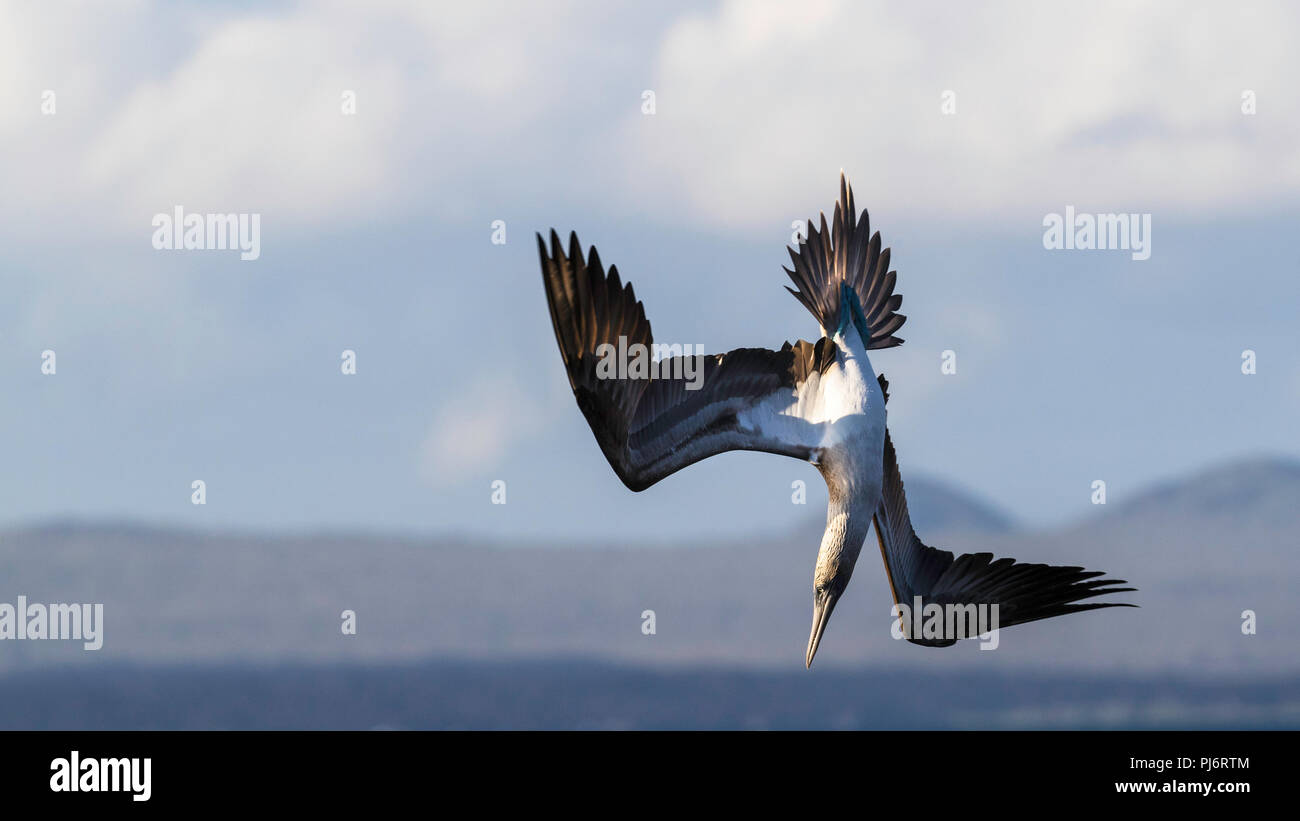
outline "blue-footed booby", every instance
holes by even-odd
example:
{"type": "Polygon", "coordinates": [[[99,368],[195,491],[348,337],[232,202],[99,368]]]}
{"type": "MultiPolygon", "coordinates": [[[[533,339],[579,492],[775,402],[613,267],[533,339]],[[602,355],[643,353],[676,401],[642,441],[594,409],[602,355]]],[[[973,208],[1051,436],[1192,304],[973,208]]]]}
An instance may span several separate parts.
{"type": "MultiPolygon", "coordinates": [[[[887,380],[874,372],[868,352],[901,345],[896,333],[905,321],[888,250],[870,230],[867,211],[857,214],[851,189],[842,173],[839,200],[829,227],[824,213],[797,249],[788,248],[794,269],[784,269],[797,288],[788,289],[818,320],[821,339],[786,343],[780,349],[742,348],[710,356],[661,358],[650,367],[612,367],[608,359],[634,350],[640,358],[655,350],[650,325],[630,283],[622,282],[616,266],[604,267],[594,246],[587,256],[573,232],[566,247],[553,229],[549,245],[537,235],[545,292],[558,345],[575,397],[612,469],[630,490],[641,491],[688,465],[725,451],[753,449],[811,462],[823,476],[829,491],[827,522],[814,569],[813,622],[804,660],[810,668],[831,614],[849,582],[862,547],[873,525],[895,605],[997,606],[997,628],[1121,603],[1080,602],[1105,594],[1134,590],[1081,568],[1022,563],[981,553],[960,556],[922,544],[912,527],[894,449],[886,425],[887,380]]],[[[901,620],[907,640],[927,646],[948,646],[975,633],[918,635],[901,620]]]]}

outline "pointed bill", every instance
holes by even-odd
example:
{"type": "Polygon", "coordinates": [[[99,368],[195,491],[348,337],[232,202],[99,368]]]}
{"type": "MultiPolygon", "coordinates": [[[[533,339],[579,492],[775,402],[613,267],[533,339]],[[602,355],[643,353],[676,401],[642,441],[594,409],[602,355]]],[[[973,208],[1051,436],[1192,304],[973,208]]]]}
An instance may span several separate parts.
{"type": "Polygon", "coordinates": [[[806,667],[810,668],[817,651],[821,639],[832,612],[839,598],[839,594],[828,591],[814,593],[814,608],[812,626],[806,656],[806,667]]]}

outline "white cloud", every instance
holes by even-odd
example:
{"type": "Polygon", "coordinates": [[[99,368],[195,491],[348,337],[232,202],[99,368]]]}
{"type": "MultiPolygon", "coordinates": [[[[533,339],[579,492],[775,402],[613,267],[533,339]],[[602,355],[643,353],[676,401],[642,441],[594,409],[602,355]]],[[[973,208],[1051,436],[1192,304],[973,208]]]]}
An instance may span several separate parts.
{"type": "MultiPolygon", "coordinates": [[[[0,204],[2,223],[19,239],[80,209],[95,218],[82,222],[87,233],[130,230],[177,203],[196,210],[278,211],[280,222],[324,231],[341,220],[359,221],[397,212],[419,197],[448,214],[462,213],[466,204],[437,196],[437,188],[451,180],[499,178],[499,162],[534,120],[555,112],[554,102],[567,93],[566,79],[602,48],[563,49],[561,36],[598,43],[587,16],[553,6],[436,4],[392,1],[361,5],[341,2],[308,3],[283,9],[233,8],[180,12],[163,4],[95,5],[42,13],[0,9],[0,67],[6,80],[0,97],[0,173],[16,196],[0,204]],[[47,87],[58,93],[58,114],[42,118],[39,95],[47,87]],[[348,117],[339,110],[343,90],[356,92],[358,114],[348,117]],[[149,58],[159,36],[168,36],[173,59],[149,58]]],[[[548,131],[537,129],[540,157],[546,142],[573,139],[556,121],[548,131]]]]}
{"type": "Polygon", "coordinates": [[[451,218],[513,196],[518,206],[575,202],[670,223],[699,222],[713,229],[783,226],[825,205],[839,169],[848,170],[862,201],[893,216],[945,214],[977,223],[1013,210],[1017,219],[1072,204],[1091,210],[1250,208],[1300,190],[1300,104],[1289,90],[1300,64],[1290,45],[1300,10],[1283,4],[1256,4],[1248,14],[1226,6],[1091,4],[1087,6],[735,2],[649,26],[595,4],[460,4],[390,1],[309,3],[265,10],[254,7],[194,8],[155,3],[5,6],[0,16],[0,172],[11,195],[0,207],[0,230],[22,239],[75,216],[89,230],[131,230],[145,214],[179,203],[191,208],[271,211],[310,230],[397,214],[414,203],[432,218],[451,218]],[[59,115],[41,118],[38,98],[45,87],[59,91],[59,115]],[[1259,114],[1247,118],[1238,110],[1243,89],[1256,91],[1259,114]],[[657,93],[657,114],[642,116],[638,97],[645,86],[657,93]],[[339,114],[342,89],[358,92],[358,116],[339,114]],[[940,114],[940,93],[957,93],[957,115],[940,114]]]}
{"type": "Polygon", "coordinates": [[[382,55],[365,48],[359,57],[349,51],[353,41],[347,28],[296,18],[241,18],[218,27],[182,66],[162,81],[141,84],[98,136],[86,157],[85,178],[94,191],[117,192],[116,200],[141,214],[150,214],[178,203],[196,210],[258,211],[284,209],[298,219],[317,217],[386,190],[402,159],[391,150],[404,89],[402,73],[382,55]],[[347,117],[340,112],[343,89],[357,92],[359,116],[347,117]]]}
{"type": "Polygon", "coordinates": [[[732,3],[680,22],[661,44],[655,86],[659,113],[624,121],[623,138],[636,143],[643,163],[628,170],[628,185],[665,211],[685,206],[684,216],[718,226],[785,225],[802,203],[823,203],[840,167],[848,171],[862,201],[917,215],[945,214],[976,222],[1011,209],[1040,214],[1047,205],[1094,204],[1107,210],[1212,210],[1227,206],[1248,207],[1295,194],[1300,186],[1300,110],[1290,89],[1300,63],[1291,46],[1300,10],[1283,4],[1252,5],[1250,13],[1228,6],[1093,4],[1071,7],[1043,4],[732,3]],[[1258,94],[1259,114],[1242,115],[1239,98],[1246,88],[1258,94]],[[956,91],[957,114],[940,113],[942,91],[956,91]]]}

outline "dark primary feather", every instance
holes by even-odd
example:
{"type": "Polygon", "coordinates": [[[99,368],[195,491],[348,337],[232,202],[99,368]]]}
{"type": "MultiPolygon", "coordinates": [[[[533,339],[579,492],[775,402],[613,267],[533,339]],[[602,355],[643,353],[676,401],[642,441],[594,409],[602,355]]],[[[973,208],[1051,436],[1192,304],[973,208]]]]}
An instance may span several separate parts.
{"type": "Polygon", "coordinates": [[[902,344],[903,340],[893,335],[904,323],[907,317],[897,313],[903,297],[894,293],[897,273],[889,270],[890,249],[881,249],[880,233],[871,234],[867,211],[857,215],[851,188],[841,173],[841,193],[829,230],[824,212],[820,217],[820,228],[809,224],[807,240],[797,250],[788,248],[794,268],[785,270],[798,289],[787,288],[816,318],[825,333],[833,333],[839,324],[840,282],[847,282],[854,288],[862,306],[871,337],[865,346],[869,349],[887,348],[902,344]]]}
{"type": "MultiPolygon", "coordinates": [[[[1105,574],[1076,567],[1021,563],[1009,558],[995,559],[991,553],[964,554],[954,558],[954,553],[924,545],[913,531],[892,441],[886,431],[882,496],[875,520],[877,536],[894,600],[913,609],[915,596],[920,596],[923,604],[998,604],[999,628],[1056,616],[1102,608],[1135,605],[1112,602],[1079,603],[1104,594],[1133,591],[1123,580],[1098,579],[1105,574]]],[[[910,642],[930,646],[950,646],[956,639],[928,639],[908,636],[910,642]]]]}
{"type": "Polygon", "coordinates": [[[825,372],[836,356],[832,341],[786,343],[780,350],[745,348],[702,357],[703,384],[691,391],[677,356],[660,365],[660,376],[646,379],[597,378],[597,350],[602,343],[618,346],[621,335],[627,344],[653,345],[651,327],[630,283],[623,283],[614,265],[606,273],[594,246],[585,260],[577,236],[571,232],[567,253],[556,231],[550,232],[550,248],[539,234],[538,245],[544,284],[556,338],[574,395],[609,463],[628,488],[639,491],[689,464],[727,450],[760,450],[807,460],[812,454],[813,442],[782,441],[740,429],[735,415],[777,392],[793,393],[813,372],[825,372]]]}

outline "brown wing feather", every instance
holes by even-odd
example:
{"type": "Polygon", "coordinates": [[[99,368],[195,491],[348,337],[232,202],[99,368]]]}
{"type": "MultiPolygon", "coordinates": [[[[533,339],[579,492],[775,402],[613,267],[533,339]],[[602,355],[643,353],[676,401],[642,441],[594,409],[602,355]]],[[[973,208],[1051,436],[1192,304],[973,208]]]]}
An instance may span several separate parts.
{"type": "MultiPolygon", "coordinates": [[[[999,628],[1077,612],[1110,607],[1131,607],[1136,605],[1112,602],[1078,603],[1105,594],[1134,591],[1122,580],[1098,579],[1105,574],[1076,567],[1023,563],[1007,558],[994,560],[991,553],[964,554],[955,558],[953,553],[924,545],[913,530],[892,441],[886,431],[882,498],[874,520],[878,542],[895,603],[914,608],[915,598],[920,596],[922,604],[997,604],[999,628]]],[[[929,639],[908,636],[910,642],[930,646],[951,646],[956,639],[929,639]]]]}
{"type": "Polygon", "coordinates": [[[598,373],[600,345],[616,346],[653,345],[651,327],[630,283],[622,284],[615,266],[605,272],[594,247],[586,259],[576,235],[571,233],[567,254],[558,235],[552,230],[549,247],[539,234],[538,243],[544,284],[556,338],[575,398],[609,463],[627,487],[640,491],[679,469],[714,454],[737,449],[760,450],[803,459],[812,458],[813,443],[776,440],[740,427],[736,414],[779,392],[793,393],[815,372],[824,373],[836,357],[832,341],[786,343],[780,350],[745,348],[698,358],[703,380],[687,380],[680,357],[661,361],[650,378],[601,378],[598,373]]]}

